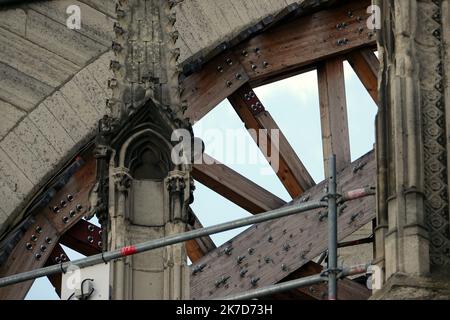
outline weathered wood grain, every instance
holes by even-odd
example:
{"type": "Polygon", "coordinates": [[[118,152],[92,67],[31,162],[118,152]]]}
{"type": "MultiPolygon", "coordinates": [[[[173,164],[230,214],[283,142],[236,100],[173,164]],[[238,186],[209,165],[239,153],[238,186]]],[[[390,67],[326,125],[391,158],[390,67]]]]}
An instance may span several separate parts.
{"type": "Polygon", "coordinates": [[[195,164],[193,168],[193,177],[198,181],[242,208],[254,214],[278,208],[284,205],[284,201],[258,185],[238,173],[209,156],[204,154],[204,164],[195,164]]]}
{"type": "Polygon", "coordinates": [[[249,84],[245,84],[234,93],[228,99],[240,118],[244,123],[246,128],[252,130],[254,134],[251,135],[264,155],[272,162],[271,165],[277,175],[289,193],[293,198],[297,197],[315,184],[311,176],[268,111],[265,111],[264,106],[250,86],[249,84]],[[272,141],[273,137],[278,138],[278,141],[272,141]]]}
{"type": "Polygon", "coordinates": [[[324,62],[318,69],[318,80],[322,139],[325,176],[328,176],[329,160],[332,155],[336,155],[336,167],[338,172],[344,169],[351,161],[350,142],[348,124],[344,71],[342,58],[334,58],[324,62]]]}
{"type": "MultiPolygon", "coordinates": [[[[191,277],[191,296],[195,299],[207,299],[215,297],[221,297],[234,293],[245,291],[253,288],[249,280],[254,277],[259,277],[258,287],[278,282],[324,251],[327,245],[327,220],[319,218],[326,210],[314,210],[310,212],[255,225],[198,261],[193,267],[200,264],[206,264],[205,270],[191,277]],[[215,286],[215,282],[222,277],[230,277],[226,285],[215,286]],[[232,255],[226,255],[223,250],[228,247],[233,247],[232,255]],[[237,263],[237,256],[246,256],[241,264],[237,263]],[[242,269],[248,270],[244,277],[239,276],[242,269]],[[283,271],[282,265],[288,271],[283,271]]],[[[347,203],[347,208],[341,212],[338,225],[339,235],[339,241],[345,238],[373,219],[375,215],[375,200],[373,196],[347,203]]],[[[349,190],[375,183],[375,163],[373,151],[358,160],[338,175],[338,191],[349,190]]],[[[326,180],[303,194],[302,199],[316,200],[322,198],[325,193],[326,180]]],[[[294,203],[301,201],[297,199],[294,203]]]]}
{"type": "MultiPolygon", "coordinates": [[[[95,163],[94,159],[87,159],[85,165],[72,176],[69,181],[53,198],[49,205],[36,214],[34,224],[26,231],[9,256],[7,260],[0,268],[0,277],[6,276],[39,268],[44,265],[58,242],[59,238],[82,218],[88,206],[88,194],[94,183],[95,179],[95,163]],[[27,243],[32,244],[32,250],[27,249],[27,243]],[[73,196],[73,200],[69,201],[67,197],[69,194],[73,196]],[[60,212],[54,212],[53,207],[58,207],[60,212]],[[39,259],[36,258],[36,253],[41,255],[39,259]],[[77,211],[77,205],[82,205],[77,211]],[[48,236],[51,241],[46,241],[48,236]],[[74,212],[71,217],[70,211],[74,212]],[[37,228],[41,228],[40,233],[37,228]],[[41,246],[45,246],[44,251],[41,246]],[[33,235],[36,237],[34,242],[33,235]],[[65,223],[65,217],[68,217],[65,223]],[[63,206],[62,201],[66,204],[63,206]]],[[[0,300],[23,299],[34,281],[28,281],[0,289],[0,300]]]]}
{"type": "Polygon", "coordinates": [[[363,50],[350,52],[347,56],[348,61],[374,101],[378,106],[380,102],[379,100],[378,85],[378,74],[380,66],[380,62],[374,52],[370,49],[361,49],[363,50]]]}

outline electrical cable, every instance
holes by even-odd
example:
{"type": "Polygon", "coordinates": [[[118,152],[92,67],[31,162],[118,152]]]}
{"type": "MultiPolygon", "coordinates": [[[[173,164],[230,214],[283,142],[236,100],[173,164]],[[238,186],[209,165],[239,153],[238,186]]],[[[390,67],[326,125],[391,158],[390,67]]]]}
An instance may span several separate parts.
{"type": "Polygon", "coordinates": [[[91,289],[91,290],[86,297],[84,297],[83,286],[86,281],[92,281],[93,283],[94,279],[87,278],[85,279],[81,282],[81,298],[84,300],[88,300],[88,299],[92,294],[94,292],[94,288],[91,289]]]}

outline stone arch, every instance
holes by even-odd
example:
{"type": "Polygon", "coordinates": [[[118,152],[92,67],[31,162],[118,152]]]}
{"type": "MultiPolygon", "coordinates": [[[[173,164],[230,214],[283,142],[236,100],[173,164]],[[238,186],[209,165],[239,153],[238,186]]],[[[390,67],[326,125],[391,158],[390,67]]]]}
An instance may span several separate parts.
{"type": "MultiPolygon", "coordinates": [[[[28,92],[42,91],[42,95],[30,102],[27,108],[18,107],[5,100],[0,91],[0,104],[2,109],[6,109],[7,117],[0,121],[2,125],[0,132],[0,200],[0,233],[16,222],[25,214],[24,207],[48,180],[75,154],[77,150],[93,137],[99,120],[105,112],[105,102],[109,95],[108,80],[113,76],[108,66],[113,54],[107,49],[113,38],[113,25],[115,18],[115,9],[113,1],[83,0],[78,1],[61,0],[57,1],[47,1],[7,7],[0,9],[0,35],[11,41],[18,40],[17,48],[23,48],[25,42],[35,47],[37,57],[49,55],[62,61],[71,66],[65,78],[49,87],[30,84],[28,80],[26,70],[18,70],[14,68],[20,61],[21,56],[14,53],[14,47],[7,55],[8,61],[0,61],[0,67],[19,71],[21,76],[17,76],[16,89],[28,92]],[[85,28],[78,31],[69,30],[64,27],[65,7],[69,2],[80,6],[85,18],[81,21],[85,28]],[[27,33],[22,26],[26,24],[41,21],[37,18],[51,21],[27,33]],[[55,39],[48,43],[42,40],[57,32],[64,32],[71,42],[66,43],[64,39],[55,39]],[[81,55],[74,50],[67,47],[83,48],[87,51],[81,55]]],[[[243,31],[270,15],[274,15],[292,3],[303,2],[291,0],[261,1],[238,1],[230,0],[214,2],[194,0],[186,0],[179,3],[176,8],[177,17],[176,28],[180,34],[178,42],[181,64],[198,59],[208,54],[221,43],[233,39],[243,31]]],[[[34,58],[26,56],[26,63],[31,66],[34,58]]],[[[32,67],[30,72],[38,73],[32,67]]]]}

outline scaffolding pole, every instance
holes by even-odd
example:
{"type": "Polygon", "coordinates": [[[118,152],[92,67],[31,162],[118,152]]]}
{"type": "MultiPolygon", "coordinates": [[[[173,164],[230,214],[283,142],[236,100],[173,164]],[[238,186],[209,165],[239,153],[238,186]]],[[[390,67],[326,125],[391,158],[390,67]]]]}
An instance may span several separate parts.
{"type": "Polygon", "coordinates": [[[328,277],[328,300],[337,300],[337,274],[339,271],[337,268],[337,241],[338,243],[337,234],[337,193],[336,170],[336,156],[332,155],[329,162],[329,169],[328,200],[328,271],[327,269],[328,277]]]}
{"type": "Polygon", "coordinates": [[[94,255],[86,258],[25,272],[5,277],[0,279],[0,287],[4,287],[10,285],[42,277],[65,272],[74,267],[83,268],[94,265],[104,263],[127,256],[159,248],[214,234],[234,229],[259,223],[300,213],[328,206],[327,202],[319,201],[312,201],[307,203],[299,204],[281,208],[254,216],[240,219],[216,225],[170,236],[164,238],[147,241],[142,243],[103,253],[94,255]]]}
{"type": "MultiPolygon", "coordinates": [[[[321,274],[315,275],[285,282],[278,284],[265,287],[233,295],[227,296],[222,298],[218,298],[215,300],[245,300],[258,298],[268,296],[275,294],[284,292],[320,283],[324,283],[328,281],[328,277],[321,274]]],[[[336,276],[340,279],[353,275],[364,274],[366,273],[369,266],[369,265],[359,265],[348,268],[346,268],[336,276]]]]}

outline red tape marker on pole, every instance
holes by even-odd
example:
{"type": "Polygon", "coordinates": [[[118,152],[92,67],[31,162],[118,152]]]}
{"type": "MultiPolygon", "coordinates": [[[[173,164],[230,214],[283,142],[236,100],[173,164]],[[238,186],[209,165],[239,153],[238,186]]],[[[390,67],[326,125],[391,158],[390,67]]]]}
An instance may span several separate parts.
{"type": "Polygon", "coordinates": [[[126,246],[128,247],[123,247],[121,250],[122,257],[123,256],[127,256],[135,254],[137,251],[135,246],[126,246]]]}

